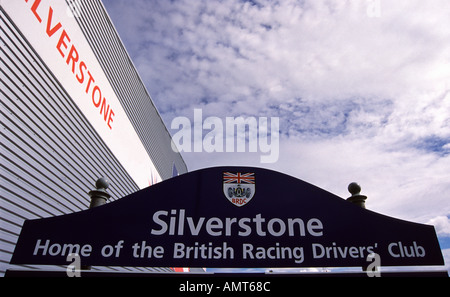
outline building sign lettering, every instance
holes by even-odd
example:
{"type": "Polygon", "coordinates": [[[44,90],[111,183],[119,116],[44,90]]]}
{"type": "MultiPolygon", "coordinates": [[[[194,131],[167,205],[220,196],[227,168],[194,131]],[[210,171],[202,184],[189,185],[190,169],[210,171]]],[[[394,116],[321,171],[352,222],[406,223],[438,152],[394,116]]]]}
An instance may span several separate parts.
{"type": "Polygon", "coordinates": [[[26,221],[12,260],[16,264],[65,264],[67,255],[74,253],[79,254],[83,265],[131,266],[208,267],[346,267],[366,265],[368,257],[374,254],[379,255],[382,266],[444,265],[434,227],[395,219],[363,209],[328,192],[295,178],[273,171],[256,168],[219,167],[200,170],[176,177],[103,206],[73,214],[45,219],[26,221]],[[252,201],[243,206],[237,207],[224,198],[223,172],[237,174],[251,171],[258,189],[254,194],[252,201]]]}

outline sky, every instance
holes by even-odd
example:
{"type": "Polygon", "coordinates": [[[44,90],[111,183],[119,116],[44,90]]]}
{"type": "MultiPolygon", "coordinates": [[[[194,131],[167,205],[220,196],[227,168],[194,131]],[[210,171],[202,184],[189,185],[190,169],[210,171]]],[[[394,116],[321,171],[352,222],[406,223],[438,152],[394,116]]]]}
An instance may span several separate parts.
{"type": "MultiPolygon", "coordinates": [[[[282,172],[314,184],[343,198],[348,198],[347,185],[354,180],[361,185],[368,209],[394,217],[435,226],[448,268],[450,263],[450,33],[450,3],[446,0],[338,0],[284,0],[280,1],[196,0],[103,0],[104,5],[169,131],[174,135],[180,130],[171,125],[178,117],[185,117],[194,124],[194,110],[201,110],[203,119],[213,117],[225,123],[227,117],[279,119],[279,152],[277,160],[271,163],[261,163],[262,151],[229,152],[180,151],[190,171],[207,167],[227,165],[262,167],[282,172]]],[[[213,129],[203,131],[203,137],[213,129]]]]}

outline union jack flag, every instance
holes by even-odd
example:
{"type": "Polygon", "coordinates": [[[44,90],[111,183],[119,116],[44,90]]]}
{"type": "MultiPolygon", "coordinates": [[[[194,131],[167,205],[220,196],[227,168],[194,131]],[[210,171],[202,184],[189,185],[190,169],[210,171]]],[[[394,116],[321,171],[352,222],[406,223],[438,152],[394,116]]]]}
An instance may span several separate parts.
{"type": "Polygon", "coordinates": [[[237,183],[239,184],[244,183],[251,184],[255,184],[255,178],[254,173],[236,173],[236,174],[229,172],[225,172],[224,171],[223,176],[224,183],[230,184],[231,183],[237,183]]]}

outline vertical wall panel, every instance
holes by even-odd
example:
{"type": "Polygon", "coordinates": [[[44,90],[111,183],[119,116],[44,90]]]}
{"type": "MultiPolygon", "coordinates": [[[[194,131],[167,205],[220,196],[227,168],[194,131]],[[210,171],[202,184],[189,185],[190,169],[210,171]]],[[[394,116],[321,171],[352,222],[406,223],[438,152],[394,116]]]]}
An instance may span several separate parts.
{"type": "MultiPolygon", "coordinates": [[[[105,175],[112,182],[108,191],[116,200],[140,189],[107,147],[67,93],[3,10],[0,7],[0,26],[1,30],[0,41],[0,66],[1,70],[0,85],[0,242],[0,277],[9,266],[9,262],[24,220],[48,217],[76,212],[87,209],[89,204],[87,192],[93,189],[96,179],[105,175]]],[[[136,271],[171,271],[167,268],[100,268],[102,269],[136,271]]]]}
{"type": "Polygon", "coordinates": [[[171,146],[171,137],[139,75],[104,7],[100,0],[80,2],[79,17],[76,19],[85,35],[111,84],[143,144],[155,165],[160,175],[164,179],[172,177],[172,167],[174,163],[178,170],[180,174],[187,172],[187,168],[180,154],[172,151],[171,146]]]}

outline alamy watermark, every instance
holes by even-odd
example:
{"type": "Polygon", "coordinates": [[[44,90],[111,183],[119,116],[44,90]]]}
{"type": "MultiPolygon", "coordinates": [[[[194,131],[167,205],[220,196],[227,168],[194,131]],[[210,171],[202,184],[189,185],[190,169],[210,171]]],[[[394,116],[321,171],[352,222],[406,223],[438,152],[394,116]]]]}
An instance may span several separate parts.
{"type": "Polygon", "coordinates": [[[380,277],[381,275],[379,267],[381,266],[381,258],[379,254],[376,253],[372,253],[368,255],[366,259],[367,262],[371,262],[372,263],[368,265],[366,269],[366,273],[368,277],[380,277]]]}
{"type": "MultiPolygon", "coordinates": [[[[67,256],[66,261],[71,263],[66,267],[66,273],[68,277],[81,277],[81,259],[79,254],[75,253],[72,253],[67,256]]],[[[366,262],[371,262],[366,268],[366,273],[368,277],[381,277],[380,267],[381,265],[381,258],[379,254],[375,253],[370,253],[366,258],[366,262]]]]}
{"type": "Polygon", "coordinates": [[[81,260],[79,254],[75,253],[71,253],[67,256],[66,260],[67,262],[71,262],[71,264],[67,266],[66,273],[68,277],[81,277],[81,260]]]}
{"type": "Polygon", "coordinates": [[[367,7],[366,12],[368,17],[373,18],[380,18],[382,13],[381,0],[367,0],[367,7]]]}
{"type": "Polygon", "coordinates": [[[279,134],[280,122],[278,117],[259,117],[226,117],[225,121],[218,117],[208,117],[203,120],[203,113],[201,109],[194,109],[194,119],[193,124],[188,117],[177,117],[172,120],[171,129],[176,129],[177,131],[172,138],[172,149],[176,152],[204,152],[211,153],[215,152],[222,153],[244,152],[257,153],[261,153],[260,160],[261,163],[274,163],[278,161],[279,155],[279,134]]]}

